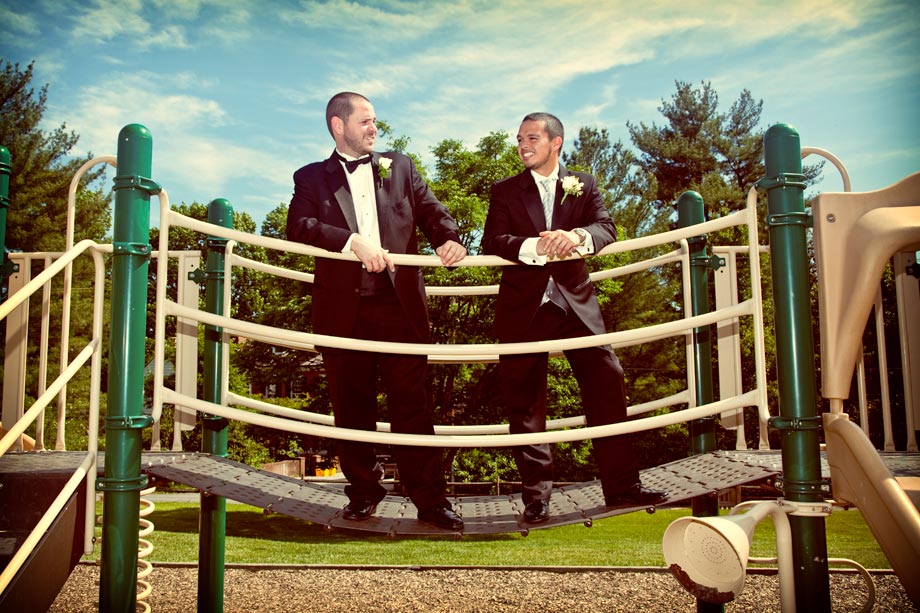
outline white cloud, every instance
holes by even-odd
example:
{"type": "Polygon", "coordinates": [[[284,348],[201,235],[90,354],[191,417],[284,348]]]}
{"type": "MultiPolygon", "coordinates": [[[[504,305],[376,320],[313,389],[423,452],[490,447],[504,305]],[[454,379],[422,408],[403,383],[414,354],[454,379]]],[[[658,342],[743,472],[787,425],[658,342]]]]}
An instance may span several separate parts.
{"type": "Polygon", "coordinates": [[[75,19],[76,25],[71,34],[78,39],[88,39],[92,42],[101,43],[123,35],[148,35],[151,26],[141,14],[143,6],[141,0],[96,0],[94,7],[87,9],[75,19]]]}
{"type": "Polygon", "coordinates": [[[156,48],[171,49],[187,49],[191,48],[186,39],[186,31],[183,26],[173,25],[167,25],[152,30],[149,35],[137,41],[138,46],[142,49],[156,48]]]}
{"type": "Polygon", "coordinates": [[[278,13],[282,20],[293,25],[301,25],[309,28],[349,32],[355,35],[354,43],[367,43],[374,40],[416,39],[441,27],[450,16],[463,11],[463,2],[428,3],[388,2],[377,3],[373,6],[350,0],[331,0],[323,2],[311,0],[303,0],[300,9],[283,10],[278,13]]]}
{"type": "Polygon", "coordinates": [[[196,39],[217,40],[227,44],[237,43],[246,40],[251,35],[246,28],[250,20],[251,15],[244,0],[156,0],[152,3],[135,0],[95,0],[94,6],[84,10],[75,20],[76,24],[72,33],[75,38],[88,40],[95,43],[104,43],[123,37],[134,37],[130,42],[142,49],[160,48],[167,49],[189,49],[193,47],[188,38],[187,29],[194,25],[197,29],[196,39]],[[214,7],[213,13],[203,13],[202,9],[214,7]],[[207,15],[207,21],[202,21],[202,15],[207,15]]]}
{"type": "MultiPolygon", "coordinates": [[[[230,180],[239,176],[256,175],[264,170],[265,154],[233,141],[232,136],[223,130],[230,120],[225,110],[216,100],[179,92],[169,92],[167,87],[161,86],[159,91],[151,88],[150,83],[170,83],[170,76],[144,73],[135,75],[107,75],[100,85],[85,87],[66,109],[50,108],[46,118],[47,125],[56,125],[63,121],[81,137],[74,155],[81,155],[91,149],[96,155],[115,154],[118,133],[126,124],[139,123],[149,128],[153,139],[155,181],[161,176],[171,177],[185,185],[194,185],[203,194],[219,194],[230,180]],[[118,82],[118,88],[109,87],[109,82],[118,82]]],[[[182,88],[191,76],[184,73],[179,81],[182,88]]],[[[186,197],[171,192],[173,198],[191,200],[198,196],[186,197]]]]}
{"type": "Polygon", "coordinates": [[[230,0],[230,6],[223,9],[209,22],[202,26],[201,31],[204,38],[219,41],[226,45],[240,44],[253,38],[252,21],[252,13],[241,4],[235,4],[230,0]]]}
{"type": "Polygon", "coordinates": [[[23,35],[27,36],[36,35],[40,32],[37,21],[34,16],[18,11],[14,11],[4,6],[0,6],[0,23],[3,23],[5,31],[14,33],[18,36],[23,35]]]}

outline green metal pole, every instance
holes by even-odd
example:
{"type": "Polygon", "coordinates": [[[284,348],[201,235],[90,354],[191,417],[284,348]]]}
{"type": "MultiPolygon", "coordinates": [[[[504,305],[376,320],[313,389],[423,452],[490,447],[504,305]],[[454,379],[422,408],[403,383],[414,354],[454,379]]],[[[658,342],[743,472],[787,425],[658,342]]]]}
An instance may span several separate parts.
{"type": "MultiPolygon", "coordinates": [[[[202,494],[200,514],[198,608],[199,613],[211,613],[223,611],[225,544],[226,526],[226,498],[202,494]]],[[[224,272],[226,239],[209,235],[207,243],[206,282],[206,311],[223,316],[224,272]]],[[[222,327],[205,325],[204,400],[215,403],[221,403],[221,387],[224,374],[222,370],[223,360],[222,327]]],[[[202,450],[215,456],[227,457],[228,443],[228,419],[219,416],[203,414],[203,427],[202,450]]],[[[215,199],[208,205],[208,222],[227,228],[233,228],[233,209],[226,199],[215,199]]]]}
{"type": "MultiPolygon", "coordinates": [[[[703,235],[688,239],[690,266],[692,316],[701,315],[711,311],[709,296],[709,272],[713,264],[706,251],[707,237],[703,235]]],[[[714,400],[713,382],[711,332],[709,327],[694,328],[694,350],[695,389],[698,406],[710,403],[714,400]]],[[[690,455],[696,455],[716,450],[715,419],[711,417],[690,421],[690,455]]],[[[704,204],[700,193],[686,190],[678,199],[678,226],[684,228],[705,222],[704,204]]],[[[718,516],[718,495],[707,495],[692,498],[691,505],[693,515],[699,517],[718,516]]],[[[723,605],[697,599],[697,612],[715,612],[725,610],[723,605]]]]}
{"type": "Polygon", "coordinates": [[[119,132],[117,160],[118,175],[114,179],[115,194],[108,397],[105,424],[105,477],[97,480],[97,490],[103,492],[102,563],[100,574],[100,612],[135,612],[139,525],[139,492],[147,485],[147,477],[141,474],[142,429],[153,421],[149,416],[143,416],[143,381],[146,337],[145,330],[148,283],[150,196],[160,190],[149,178],[152,164],[152,141],[150,133],[143,125],[130,124],[119,132]]]}
{"type": "MultiPolygon", "coordinates": [[[[814,361],[814,346],[808,271],[807,232],[811,222],[804,208],[804,184],[799,136],[794,128],[784,123],[769,128],[764,138],[766,176],[757,186],[767,191],[769,240],[771,254],[780,417],[771,419],[771,423],[781,434],[784,497],[791,502],[818,503],[823,502],[819,441],[820,417],[818,409],[814,361]]],[[[795,590],[797,610],[813,612],[830,611],[829,581],[825,524],[823,516],[790,516],[795,570],[795,590]]]]}
{"type": "MultiPolygon", "coordinates": [[[[688,239],[690,254],[691,299],[692,315],[700,315],[711,312],[709,296],[709,272],[712,266],[712,261],[707,255],[707,236],[699,236],[688,239]]],[[[712,362],[711,332],[709,327],[694,328],[694,348],[696,383],[696,395],[698,405],[708,404],[714,401],[712,362]]],[[[703,198],[697,192],[686,191],[678,199],[678,226],[684,228],[705,222],[703,198]]],[[[699,454],[708,452],[716,449],[714,418],[696,419],[691,424],[691,454],[699,454]]]]}
{"type": "Polygon", "coordinates": [[[7,221],[9,205],[9,182],[11,174],[11,159],[9,151],[6,147],[0,146],[0,284],[4,283],[6,278],[11,272],[7,254],[6,243],[6,237],[7,221]]]}

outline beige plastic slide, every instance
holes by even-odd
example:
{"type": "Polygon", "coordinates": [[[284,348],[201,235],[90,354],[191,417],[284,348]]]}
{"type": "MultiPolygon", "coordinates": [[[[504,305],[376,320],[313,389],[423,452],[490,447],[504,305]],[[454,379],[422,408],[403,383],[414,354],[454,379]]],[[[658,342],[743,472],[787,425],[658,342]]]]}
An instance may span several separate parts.
{"type": "Polygon", "coordinates": [[[910,498],[920,499],[920,479],[905,480],[901,485],[891,474],[865,433],[842,412],[843,400],[848,397],[862,335],[883,270],[893,254],[905,249],[920,250],[920,173],[915,173],[887,188],[872,192],[823,193],[813,200],[814,240],[818,273],[822,376],[822,396],[830,401],[832,411],[823,415],[828,460],[834,500],[855,505],[861,512],[912,601],[920,605],[920,513],[910,498]]]}
{"type": "MultiPolygon", "coordinates": [[[[846,414],[825,413],[823,417],[828,461],[834,500],[838,503],[850,503],[859,509],[912,601],[920,604],[920,513],[903,486],[893,477],[869,439],[857,425],[851,422],[846,414]]],[[[914,495],[918,495],[919,478],[903,481],[914,495]]]]}

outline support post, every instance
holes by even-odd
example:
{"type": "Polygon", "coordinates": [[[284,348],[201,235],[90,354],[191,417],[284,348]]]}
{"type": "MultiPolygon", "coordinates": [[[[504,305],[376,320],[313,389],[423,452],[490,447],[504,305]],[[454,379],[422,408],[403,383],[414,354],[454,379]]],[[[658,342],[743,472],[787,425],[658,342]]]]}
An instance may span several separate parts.
{"type": "MultiPolygon", "coordinates": [[[[200,509],[198,605],[199,613],[223,612],[225,543],[226,527],[226,498],[219,496],[202,494],[200,509]]],[[[205,311],[223,316],[224,274],[226,239],[210,235],[207,240],[205,311]]],[[[222,372],[223,358],[222,327],[205,325],[204,358],[204,400],[215,403],[221,403],[222,382],[226,373],[222,372]]],[[[227,457],[228,445],[228,419],[215,415],[203,414],[202,451],[220,457],[227,457]]],[[[227,228],[233,228],[233,209],[226,199],[214,199],[208,205],[208,222],[227,228]]]]}
{"type": "Polygon", "coordinates": [[[6,235],[9,204],[9,182],[11,174],[11,158],[9,150],[5,146],[0,146],[0,286],[4,285],[7,278],[13,271],[13,265],[8,258],[6,244],[6,235]]]}
{"type": "MultiPolygon", "coordinates": [[[[701,235],[687,239],[690,251],[691,305],[693,316],[709,313],[711,309],[709,294],[709,274],[713,261],[707,255],[707,236],[701,235]]],[[[694,329],[694,340],[693,344],[696,394],[698,406],[714,402],[712,359],[711,327],[699,327],[694,329]]],[[[696,455],[716,450],[715,417],[709,417],[690,421],[690,455],[696,455]]],[[[678,227],[683,228],[705,222],[704,203],[701,195],[693,191],[686,191],[680,195],[677,202],[678,212],[678,227]]],[[[718,498],[715,494],[692,498],[691,509],[694,516],[699,517],[719,516],[718,498]]],[[[724,611],[723,605],[697,599],[697,611],[702,613],[724,611]]]]}
{"type": "MultiPolygon", "coordinates": [[[[764,138],[766,177],[758,183],[758,188],[767,192],[769,238],[772,268],[777,370],[780,416],[769,421],[780,432],[781,438],[784,498],[794,502],[823,502],[819,441],[821,422],[818,408],[808,270],[807,231],[812,222],[804,208],[804,183],[799,135],[792,126],[777,123],[768,129],[764,138]]],[[[830,612],[829,581],[825,524],[823,516],[793,516],[789,517],[792,528],[796,602],[799,611],[830,612]]]]}
{"type": "Polygon", "coordinates": [[[97,491],[103,492],[102,559],[99,608],[107,612],[135,612],[137,591],[136,580],[138,553],[140,491],[147,486],[147,477],[141,474],[142,429],[152,423],[152,417],[142,415],[143,408],[148,268],[151,249],[149,241],[150,197],[160,189],[150,178],[152,163],[152,138],[146,127],[132,123],[121,130],[118,139],[117,166],[119,173],[114,180],[115,193],[108,398],[105,425],[105,475],[97,481],[97,491]]]}

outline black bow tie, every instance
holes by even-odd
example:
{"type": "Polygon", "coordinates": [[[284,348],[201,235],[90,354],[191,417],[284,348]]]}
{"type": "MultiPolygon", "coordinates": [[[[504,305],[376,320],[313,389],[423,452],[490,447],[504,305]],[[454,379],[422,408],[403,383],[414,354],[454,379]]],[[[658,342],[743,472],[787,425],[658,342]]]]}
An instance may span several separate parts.
{"type": "Polygon", "coordinates": [[[349,173],[352,173],[359,165],[371,162],[371,157],[370,155],[360,158],[356,160],[347,160],[343,157],[337,153],[337,157],[343,164],[344,162],[346,168],[349,173]]]}

